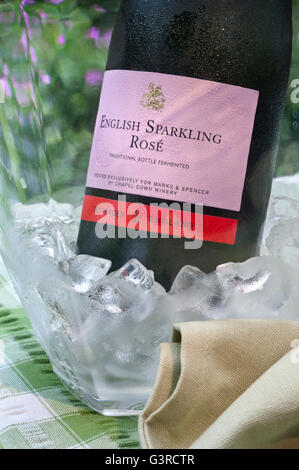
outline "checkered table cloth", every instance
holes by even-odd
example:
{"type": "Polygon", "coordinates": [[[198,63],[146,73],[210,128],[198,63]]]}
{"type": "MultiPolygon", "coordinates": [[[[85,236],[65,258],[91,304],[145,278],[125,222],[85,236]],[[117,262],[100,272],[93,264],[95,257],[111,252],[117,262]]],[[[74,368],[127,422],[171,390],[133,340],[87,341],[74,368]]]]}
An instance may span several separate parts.
{"type": "Polygon", "coordinates": [[[69,393],[52,370],[49,360],[34,336],[32,329],[22,308],[18,302],[9,283],[3,275],[4,269],[0,260],[0,449],[133,449],[138,447],[137,417],[113,418],[104,417],[88,409],[69,393]]]}

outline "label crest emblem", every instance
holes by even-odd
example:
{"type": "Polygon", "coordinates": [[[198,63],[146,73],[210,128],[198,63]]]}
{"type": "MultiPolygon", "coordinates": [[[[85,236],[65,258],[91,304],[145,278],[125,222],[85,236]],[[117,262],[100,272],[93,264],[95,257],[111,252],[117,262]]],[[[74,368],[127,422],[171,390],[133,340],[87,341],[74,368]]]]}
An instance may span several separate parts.
{"type": "Polygon", "coordinates": [[[155,85],[152,81],[148,87],[148,91],[144,93],[141,103],[142,106],[146,109],[157,111],[161,112],[164,109],[166,101],[162,88],[161,84],[156,86],[155,85]]]}

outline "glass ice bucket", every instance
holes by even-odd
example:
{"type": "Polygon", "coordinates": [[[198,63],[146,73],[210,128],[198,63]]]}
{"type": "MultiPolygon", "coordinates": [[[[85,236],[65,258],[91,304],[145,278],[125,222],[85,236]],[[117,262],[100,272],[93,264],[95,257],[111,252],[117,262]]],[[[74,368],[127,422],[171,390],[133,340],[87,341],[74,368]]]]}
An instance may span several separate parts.
{"type": "Polygon", "coordinates": [[[134,260],[115,273],[108,274],[111,265],[109,261],[74,254],[94,125],[111,31],[119,1],[86,2],[66,1],[36,2],[28,0],[2,3],[0,7],[0,95],[1,100],[0,109],[0,230],[1,254],[12,279],[16,290],[38,338],[48,355],[55,371],[72,392],[93,409],[108,415],[138,414],[149,396],[157,369],[160,342],[166,339],[170,330],[168,320],[155,313],[155,305],[164,290],[154,282],[153,274],[134,260]]]}
{"type": "MultiPolygon", "coordinates": [[[[257,315],[284,315],[282,309],[287,308],[296,318],[298,301],[290,295],[285,295],[284,283],[289,273],[281,281],[282,265],[259,258],[241,266],[223,266],[208,277],[197,268],[185,267],[178,276],[169,295],[155,282],[154,274],[134,259],[116,272],[111,272],[110,260],[75,255],[75,248],[94,126],[110,37],[119,0],[86,1],[72,0],[50,0],[46,2],[25,1],[0,2],[0,252],[19,296],[39,340],[49,357],[56,373],[78,398],[95,410],[107,415],[139,414],[149,396],[157,373],[160,342],[169,341],[173,322],[200,319],[219,318],[223,315],[241,316],[248,301],[257,315]],[[262,300],[258,295],[262,288],[265,295],[262,300]],[[228,304],[228,312],[220,309],[228,304]],[[288,309],[291,301],[293,310],[288,309]]],[[[297,149],[291,134],[296,132],[298,123],[294,114],[292,128],[287,124],[282,128],[286,135],[282,149],[284,159],[279,158],[278,173],[283,174],[298,171],[297,149]]],[[[298,219],[294,224],[294,234],[289,259],[298,264],[298,252],[294,250],[298,219]]],[[[299,212],[297,202],[289,198],[284,202],[296,218],[299,212]]],[[[290,236],[289,224],[280,240],[290,236]]],[[[277,248],[277,237],[272,238],[271,244],[277,248]]],[[[298,295],[297,282],[293,281],[295,294],[298,295]]],[[[277,212],[273,212],[273,221],[278,222],[277,212]]],[[[282,222],[286,212],[284,208],[282,222]]]]}

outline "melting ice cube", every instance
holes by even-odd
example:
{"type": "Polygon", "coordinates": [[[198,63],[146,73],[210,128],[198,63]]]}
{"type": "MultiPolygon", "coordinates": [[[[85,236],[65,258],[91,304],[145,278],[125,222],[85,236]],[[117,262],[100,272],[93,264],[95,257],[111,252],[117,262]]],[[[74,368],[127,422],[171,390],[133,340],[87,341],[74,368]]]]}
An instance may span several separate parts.
{"type": "Polygon", "coordinates": [[[138,260],[132,259],[116,272],[112,273],[111,277],[114,279],[118,278],[127,282],[128,282],[134,286],[139,287],[145,290],[145,291],[149,291],[153,288],[155,280],[154,279],[154,273],[146,269],[138,260]]]}
{"type": "Polygon", "coordinates": [[[74,289],[79,292],[83,293],[88,291],[94,286],[103,278],[105,277],[111,266],[111,261],[100,258],[94,257],[87,255],[79,255],[69,260],[67,263],[62,263],[60,266],[63,271],[71,276],[74,289]]]}
{"type": "Polygon", "coordinates": [[[171,293],[177,293],[184,290],[192,288],[196,288],[196,286],[200,286],[206,277],[206,274],[198,268],[191,266],[186,266],[182,268],[176,277],[171,289],[171,293]]]}

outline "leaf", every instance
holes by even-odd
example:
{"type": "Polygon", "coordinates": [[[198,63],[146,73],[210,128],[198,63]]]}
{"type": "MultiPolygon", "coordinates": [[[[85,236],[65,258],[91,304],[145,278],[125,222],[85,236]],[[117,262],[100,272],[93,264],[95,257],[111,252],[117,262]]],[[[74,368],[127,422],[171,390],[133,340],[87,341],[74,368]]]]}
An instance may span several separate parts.
{"type": "Polygon", "coordinates": [[[58,5],[55,5],[47,3],[41,3],[40,2],[30,5],[25,4],[23,8],[28,14],[38,16],[42,14],[40,13],[44,13],[47,15],[48,19],[59,19],[61,15],[60,10],[58,5]]]}
{"type": "Polygon", "coordinates": [[[68,16],[77,6],[77,0],[65,0],[58,5],[60,12],[62,16],[68,16]]]}

